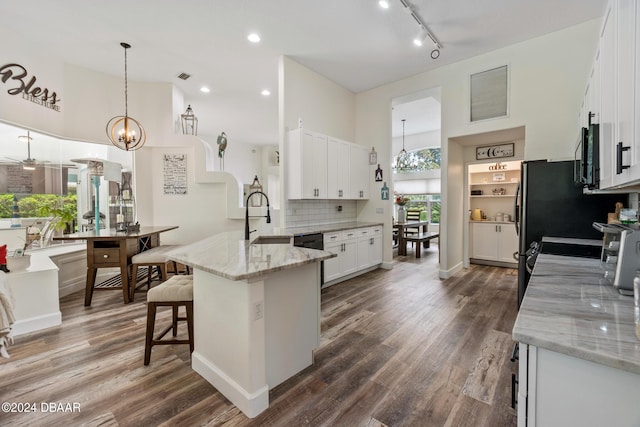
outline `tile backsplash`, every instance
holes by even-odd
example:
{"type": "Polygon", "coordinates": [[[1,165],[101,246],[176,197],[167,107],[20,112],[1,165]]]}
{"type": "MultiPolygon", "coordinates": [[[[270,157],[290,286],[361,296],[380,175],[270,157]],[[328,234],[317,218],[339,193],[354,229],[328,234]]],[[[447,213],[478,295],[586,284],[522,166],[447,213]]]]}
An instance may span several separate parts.
{"type": "Polygon", "coordinates": [[[357,217],[355,200],[287,200],[286,217],[285,222],[287,227],[292,227],[321,224],[356,221],[357,217]]]}

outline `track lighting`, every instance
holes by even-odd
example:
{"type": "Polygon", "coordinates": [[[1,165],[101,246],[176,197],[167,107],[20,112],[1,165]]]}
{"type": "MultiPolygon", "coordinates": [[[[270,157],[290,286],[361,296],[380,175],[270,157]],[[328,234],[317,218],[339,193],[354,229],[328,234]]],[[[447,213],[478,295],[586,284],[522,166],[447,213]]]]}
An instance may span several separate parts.
{"type": "Polygon", "coordinates": [[[404,9],[405,12],[412,17],[414,21],[418,24],[419,28],[419,32],[417,36],[413,40],[414,45],[419,47],[423,46],[425,41],[427,37],[431,40],[434,45],[434,49],[432,51],[430,55],[432,59],[437,59],[440,55],[440,51],[442,47],[438,41],[432,33],[428,29],[419,15],[414,10],[410,3],[406,0],[399,0],[404,9]]]}

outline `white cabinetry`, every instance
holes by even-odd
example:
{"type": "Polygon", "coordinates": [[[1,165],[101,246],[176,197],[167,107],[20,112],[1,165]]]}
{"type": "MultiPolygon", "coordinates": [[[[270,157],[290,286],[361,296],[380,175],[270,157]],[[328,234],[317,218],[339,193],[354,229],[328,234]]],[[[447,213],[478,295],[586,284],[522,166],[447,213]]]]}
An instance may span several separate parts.
{"type": "Polygon", "coordinates": [[[600,188],[621,187],[638,182],[640,178],[640,140],[636,137],[640,132],[640,119],[636,113],[636,106],[640,99],[640,85],[638,81],[640,77],[640,35],[636,32],[640,18],[640,13],[636,0],[611,0],[607,7],[600,36],[599,54],[596,59],[599,72],[600,105],[593,108],[600,111],[600,188]]]}
{"type": "Polygon", "coordinates": [[[328,233],[324,233],[324,250],[335,254],[338,256],[324,261],[324,283],[332,282],[336,284],[338,279],[352,277],[360,271],[366,270],[379,264],[382,262],[382,226],[375,226],[332,232],[328,233]]]}
{"type": "Polygon", "coordinates": [[[324,234],[324,250],[336,254],[336,257],[324,261],[324,281],[329,282],[355,272],[358,268],[357,263],[357,243],[355,230],[346,230],[346,231],[327,233],[324,234]]]}
{"type": "Polygon", "coordinates": [[[382,262],[382,226],[378,226],[374,227],[361,228],[356,230],[357,240],[357,260],[358,270],[362,270],[382,262]]]}
{"type": "Polygon", "coordinates": [[[329,137],[328,140],[328,160],[327,164],[328,168],[328,199],[347,199],[351,198],[350,187],[350,172],[351,168],[350,161],[350,144],[348,142],[329,137]]]}
{"type": "Polygon", "coordinates": [[[638,163],[638,153],[639,148],[634,139],[635,126],[634,107],[635,97],[634,92],[636,71],[635,67],[636,59],[635,37],[636,4],[635,0],[615,0],[616,32],[616,113],[615,127],[616,143],[615,147],[616,157],[615,161],[616,167],[613,181],[613,185],[620,185],[640,178],[640,163],[638,163]]]}
{"type": "Polygon", "coordinates": [[[363,146],[352,144],[350,148],[351,179],[350,180],[351,198],[356,200],[361,199],[369,199],[369,153],[367,148],[363,146]]]}
{"type": "Polygon", "coordinates": [[[518,427],[549,426],[603,426],[630,427],[640,425],[640,418],[637,401],[640,388],[640,375],[537,347],[520,343],[519,348],[518,427]]]}
{"type": "Polygon", "coordinates": [[[604,189],[613,185],[615,135],[615,25],[615,19],[613,11],[614,3],[611,1],[605,13],[600,40],[599,60],[600,78],[600,134],[600,187],[604,189]]]}
{"type": "Polygon", "coordinates": [[[369,158],[367,148],[305,129],[295,129],[288,133],[286,159],[288,175],[287,180],[287,199],[347,199],[358,200],[369,199],[369,158]]]}
{"type": "Polygon", "coordinates": [[[327,199],[327,136],[303,129],[297,129],[289,132],[287,165],[288,169],[288,199],[327,199]]]}
{"type": "Polygon", "coordinates": [[[513,253],[518,251],[518,239],[516,234],[514,225],[511,223],[491,223],[471,222],[471,241],[472,239],[470,259],[474,259],[513,264],[517,262],[513,257],[513,253]]]}

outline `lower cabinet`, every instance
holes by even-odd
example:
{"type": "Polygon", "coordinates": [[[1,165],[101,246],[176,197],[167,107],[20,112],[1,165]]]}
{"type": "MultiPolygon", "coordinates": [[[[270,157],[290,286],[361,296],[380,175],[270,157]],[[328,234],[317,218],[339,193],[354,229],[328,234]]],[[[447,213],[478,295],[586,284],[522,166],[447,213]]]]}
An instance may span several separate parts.
{"type": "Polygon", "coordinates": [[[382,262],[382,226],[352,229],[328,233],[324,233],[324,250],[334,253],[338,256],[324,261],[324,282],[327,283],[351,276],[360,271],[365,270],[382,262]]]}
{"type": "Polygon", "coordinates": [[[519,343],[518,427],[549,426],[604,426],[628,427],[640,425],[640,407],[638,403],[638,390],[640,390],[640,374],[614,368],[538,347],[519,343]]]}
{"type": "Polygon", "coordinates": [[[512,254],[518,251],[518,239],[513,223],[471,223],[470,231],[471,239],[471,249],[470,258],[480,260],[484,260],[505,263],[517,263],[512,254]]]}

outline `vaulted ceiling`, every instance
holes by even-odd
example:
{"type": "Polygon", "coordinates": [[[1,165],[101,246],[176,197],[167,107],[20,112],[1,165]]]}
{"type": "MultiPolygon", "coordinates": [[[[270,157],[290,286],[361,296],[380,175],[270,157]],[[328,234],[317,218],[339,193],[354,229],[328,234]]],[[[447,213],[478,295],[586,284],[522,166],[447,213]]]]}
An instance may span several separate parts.
{"type": "Polygon", "coordinates": [[[184,92],[186,102],[191,104],[200,120],[200,135],[212,140],[223,130],[235,141],[254,144],[277,143],[278,58],[286,55],[355,93],[602,16],[607,2],[600,0],[391,0],[389,9],[379,8],[377,0],[186,0],[181,2],[165,0],[128,1],[124,0],[95,1],[77,0],[22,0],[18,2],[0,2],[0,35],[5,43],[19,43],[76,65],[118,76],[123,75],[123,53],[119,43],[124,40],[133,46],[129,53],[129,78],[136,81],[171,82],[184,92]],[[430,59],[433,44],[428,40],[420,49],[411,43],[420,28],[403,4],[409,5],[442,46],[438,60],[430,59]],[[246,38],[250,32],[260,33],[261,41],[252,45],[246,38]],[[192,75],[186,82],[177,77],[181,72],[192,75]],[[200,92],[200,86],[210,87],[211,93],[200,92]],[[270,90],[271,96],[260,95],[263,89],[270,90]]]}

